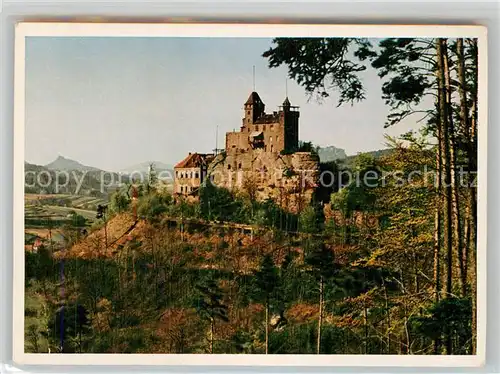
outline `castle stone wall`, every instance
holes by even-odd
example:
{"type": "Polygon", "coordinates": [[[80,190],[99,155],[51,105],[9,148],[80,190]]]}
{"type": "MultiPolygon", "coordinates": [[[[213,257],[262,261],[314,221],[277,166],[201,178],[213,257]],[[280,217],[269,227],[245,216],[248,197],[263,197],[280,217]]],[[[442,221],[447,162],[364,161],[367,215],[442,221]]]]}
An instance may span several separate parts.
{"type": "Polygon", "coordinates": [[[287,155],[267,152],[263,150],[255,150],[251,152],[235,152],[217,156],[210,166],[208,172],[216,186],[239,192],[253,195],[257,200],[261,201],[271,198],[286,210],[293,212],[299,212],[311,201],[319,176],[319,160],[316,155],[304,152],[287,155]]]}

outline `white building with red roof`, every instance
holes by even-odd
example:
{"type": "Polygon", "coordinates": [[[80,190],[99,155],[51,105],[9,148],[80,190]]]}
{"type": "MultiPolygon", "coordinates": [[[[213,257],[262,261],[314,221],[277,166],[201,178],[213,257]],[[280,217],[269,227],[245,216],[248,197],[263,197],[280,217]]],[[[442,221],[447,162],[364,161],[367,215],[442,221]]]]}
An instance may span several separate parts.
{"type": "Polygon", "coordinates": [[[214,158],[214,154],[189,153],[189,155],[174,167],[174,194],[187,196],[196,195],[207,174],[207,167],[214,158]]]}

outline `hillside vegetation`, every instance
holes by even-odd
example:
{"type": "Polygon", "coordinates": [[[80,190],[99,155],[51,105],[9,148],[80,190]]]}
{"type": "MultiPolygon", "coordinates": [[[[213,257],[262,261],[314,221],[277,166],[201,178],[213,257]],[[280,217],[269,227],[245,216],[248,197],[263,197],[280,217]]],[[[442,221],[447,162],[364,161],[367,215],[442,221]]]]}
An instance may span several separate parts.
{"type": "MultiPolygon", "coordinates": [[[[260,203],[252,200],[242,191],[236,194],[208,185],[202,188],[199,203],[175,202],[171,196],[150,186],[141,189],[136,204],[119,191],[112,196],[109,210],[98,225],[84,236],[78,231],[63,242],[47,244],[36,252],[26,251],[27,304],[26,347],[27,352],[51,352],[166,353],[376,354],[433,354],[435,340],[451,334],[455,353],[470,353],[471,329],[470,322],[471,306],[469,297],[457,297],[434,302],[432,231],[432,207],[435,198],[431,187],[425,187],[422,179],[415,178],[412,184],[399,189],[389,179],[387,187],[359,187],[354,184],[332,192],[328,207],[335,215],[325,215],[322,204],[312,204],[297,215],[286,213],[270,200],[260,203]]],[[[432,162],[432,154],[418,149],[402,149],[378,160],[359,156],[354,166],[362,175],[370,171],[389,171],[402,166],[432,162]]]]}

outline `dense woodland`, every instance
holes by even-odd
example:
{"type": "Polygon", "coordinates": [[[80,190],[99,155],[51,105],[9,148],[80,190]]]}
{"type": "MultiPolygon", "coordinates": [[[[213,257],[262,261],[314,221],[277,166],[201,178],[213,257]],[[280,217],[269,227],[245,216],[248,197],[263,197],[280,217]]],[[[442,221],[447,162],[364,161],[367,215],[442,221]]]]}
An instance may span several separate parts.
{"type": "Polygon", "coordinates": [[[137,202],[132,201],[126,189],[114,193],[107,211],[100,212],[100,224],[90,230],[105,230],[109,222],[136,213],[142,230],[125,244],[108,251],[108,243],[97,243],[93,252],[75,255],[69,249],[83,239],[80,222],[65,227],[66,244],[58,246],[50,243],[36,252],[26,252],[26,352],[207,353],[331,354],[474,354],[476,350],[476,249],[477,233],[475,172],[477,168],[477,43],[476,39],[384,39],[376,42],[360,39],[277,39],[265,54],[271,68],[286,64],[290,76],[311,94],[327,101],[332,94],[342,106],[364,99],[362,71],[375,68],[382,81],[382,95],[390,109],[386,126],[397,126],[403,119],[413,115],[419,127],[399,139],[386,139],[392,150],[377,157],[359,155],[350,166],[326,163],[320,168],[336,173],[347,167],[363,181],[368,176],[371,183],[337,180],[331,186],[318,189],[313,202],[298,213],[290,213],[273,201],[255,201],[251,182],[243,190],[232,192],[207,184],[200,189],[200,202],[175,201],[167,192],[155,190],[154,173],[139,190],[137,202]],[[186,224],[171,225],[170,217],[186,219],[186,224]],[[421,108],[428,97],[434,106],[421,108]],[[227,226],[210,226],[214,222],[225,222],[227,226]],[[187,224],[188,219],[196,220],[200,224],[187,224]],[[251,229],[242,231],[236,223],[251,229]],[[334,215],[324,213],[327,206],[334,215]]]}

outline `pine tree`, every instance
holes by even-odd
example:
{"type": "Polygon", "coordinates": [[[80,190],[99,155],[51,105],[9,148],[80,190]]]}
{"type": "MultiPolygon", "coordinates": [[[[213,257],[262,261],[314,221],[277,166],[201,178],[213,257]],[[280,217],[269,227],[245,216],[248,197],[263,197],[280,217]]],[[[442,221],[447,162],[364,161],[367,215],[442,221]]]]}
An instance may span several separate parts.
{"type": "Polygon", "coordinates": [[[316,353],[321,354],[321,341],[324,310],[325,286],[328,286],[337,272],[337,266],[334,261],[334,256],[332,251],[326,247],[322,241],[315,241],[312,245],[312,250],[306,255],[305,262],[311,273],[316,279],[318,286],[319,301],[318,304],[318,319],[317,338],[316,353]]]}
{"type": "Polygon", "coordinates": [[[275,293],[279,285],[279,277],[278,270],[273,261],[272,255],[268,254],[262,258],[258,271],[255,272],[252,283],[250,293],[250,298],[255,301],[263,303],[265,308],[265,353],[268,354],[269,348],[269,316],[271,307],[274,302],[277,301],[277,296],[275,293]]]}
{"type": "Polygon", "coordinates": [[[213,274],[207,276],[202,278],[196,287],[198,294],[195,307],[201,318],[210,322],[210,328],[209,349],[210,353],[214,353],[214,344],[215,326],[217,319],[228,323],[229,319],[227,314],[228,308],[223,302],[223,295],[221,290],[217,283],[216,279],[213,274]]]}

